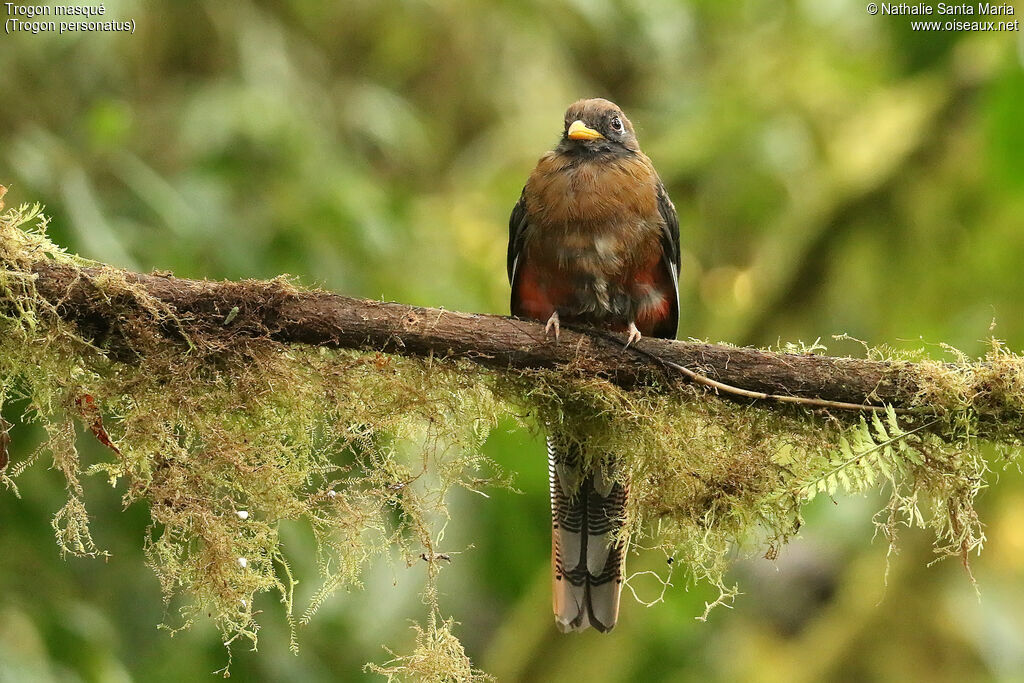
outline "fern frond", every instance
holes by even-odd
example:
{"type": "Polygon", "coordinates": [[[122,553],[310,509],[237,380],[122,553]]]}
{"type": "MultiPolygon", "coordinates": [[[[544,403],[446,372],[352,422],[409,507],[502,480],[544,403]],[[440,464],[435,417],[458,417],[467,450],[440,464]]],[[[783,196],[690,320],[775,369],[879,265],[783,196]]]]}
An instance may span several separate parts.
{"type": "Polygon", "coordinates": [[[910,437],[936,424],[938,420],[932,420],[905,431],[899,424],[894,411],[888,406],[886,412],[887,427],[876,412],[871,415],[871,425],[862,417],[857,425],[850,429],[847,435],[839,437],[839,451],[827,459],[824,472],[809,480],[798,481],[796,487],[798,494],[807,500],[811,500],[819,493],[835,494],[840,485],[849,492],[856,492],[872,486],[880,474],[890,480],[894,479],[893,465],[902,471],[905,459],[918,466],[924,463],[924,455],[910,443],[910,437]]]}

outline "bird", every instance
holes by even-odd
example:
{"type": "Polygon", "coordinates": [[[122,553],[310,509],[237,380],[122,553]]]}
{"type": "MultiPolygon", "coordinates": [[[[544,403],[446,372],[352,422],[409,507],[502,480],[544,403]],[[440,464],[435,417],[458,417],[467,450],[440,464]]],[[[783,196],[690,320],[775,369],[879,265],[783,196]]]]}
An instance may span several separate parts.
{"type": "MultiPolygon", "coordinates": [[[[545,336],[558,342],[562,324],[577,324],[626,334],[626,349],[644,337],[675,338],[679,319],[679,223],[676,209],[650,159],[640,149],[634,127],[620,107],[605,98],[580,99],[567,108],[559,144],[541,157],[528,179],[510,217],[506,268],[511,288],[511,314],[545,323],[545,336]]],[[[584,453],[578,443],[549,427],[547,441],[552,517],[552,595],[556,626],[563,632],[583,631],[589,627],[604,633],[617,623],[628,539],[624,527],[629,484],[616,475],[617,455],[609,453],[584,453]]]]}

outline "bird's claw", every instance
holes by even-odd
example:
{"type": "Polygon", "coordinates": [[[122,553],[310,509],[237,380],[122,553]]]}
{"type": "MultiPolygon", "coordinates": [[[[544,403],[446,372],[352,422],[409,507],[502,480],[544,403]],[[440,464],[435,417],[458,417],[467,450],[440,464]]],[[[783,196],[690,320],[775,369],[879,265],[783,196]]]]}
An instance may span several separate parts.
{"type": "Polygon", "coordinates": [[[559,340],[560,332],[560,320],[557,311],[554,311],[548,320],[545,326],[545,336],[550,335],[553,328],[556,342],[559,340]]]}
{"type": "Polygon", "coordinates": [[[628,349],[630,345],[635,343],[639,341],[642,337],[641,333],[636,326],[634,322],[630,322],[628,329],[628,337],[623,350],[628,349]]]}

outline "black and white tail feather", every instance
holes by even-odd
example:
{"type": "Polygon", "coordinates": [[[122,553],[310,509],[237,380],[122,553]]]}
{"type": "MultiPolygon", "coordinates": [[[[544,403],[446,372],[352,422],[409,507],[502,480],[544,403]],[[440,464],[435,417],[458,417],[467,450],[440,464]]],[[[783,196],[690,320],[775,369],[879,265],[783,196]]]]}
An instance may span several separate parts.
{"type": "Polygon", "coordinates": [[[547,439],[552,513],[552,546],[553,602],[556,624],[562,632],[581,631],[591,626],[601,632],[607,632],[615,625],[618,614],[626,548],[629,540],[622,534],[627,488],[613,479],[613,460],[609,458],[584,470],[585,464],[578,445],[561,443],[550,435],[547,439]]]}

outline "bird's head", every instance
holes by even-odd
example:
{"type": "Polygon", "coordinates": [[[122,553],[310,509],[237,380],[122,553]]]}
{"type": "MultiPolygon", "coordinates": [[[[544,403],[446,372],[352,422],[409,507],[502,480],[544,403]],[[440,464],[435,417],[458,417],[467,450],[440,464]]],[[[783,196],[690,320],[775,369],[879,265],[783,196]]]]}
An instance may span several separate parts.
{"type": "Polygon", "coordinates": [[[639,152],[639,147],[633,126],[617,105],[605,99],[599,98],[578,100],[568,108],[565,115],[563,136],[558,149],[567,153],[622,154],[639,152]]]}

